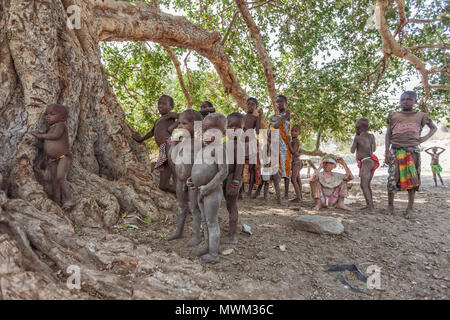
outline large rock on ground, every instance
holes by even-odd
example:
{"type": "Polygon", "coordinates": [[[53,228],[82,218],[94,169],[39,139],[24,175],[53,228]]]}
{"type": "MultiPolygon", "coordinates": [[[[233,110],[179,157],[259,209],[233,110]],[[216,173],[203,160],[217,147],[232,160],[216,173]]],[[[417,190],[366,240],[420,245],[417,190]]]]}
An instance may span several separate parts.
{"type": "Polygon", "coordinates": [[[342,233],[344,231],[344,227],[341,222],[337,219],[332,217],[311,215],[302,215],[304,216],[297,217],[294,222],[294,227],[298,230],[307,231],[315,233],[326,234],[333,234],[337,235],[342,233]]]}

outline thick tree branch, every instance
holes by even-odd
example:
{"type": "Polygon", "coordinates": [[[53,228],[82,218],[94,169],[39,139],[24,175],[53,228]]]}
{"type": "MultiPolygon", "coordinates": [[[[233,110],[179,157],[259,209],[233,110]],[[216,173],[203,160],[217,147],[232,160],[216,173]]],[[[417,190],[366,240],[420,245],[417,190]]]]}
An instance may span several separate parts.
{"type": "Polygon", "coordinates": [[[171,48],[168,46],[163,45],[164,48],[167,52],[175,67],[181,88],[186,99],[187,103],[189,109],[192,109],[192,101],[189,93],[185,85],[182,72],[181,70],[180,63],[177,57],[171,48]]]}
{"type": "Polygon", "coordinates": [[[230,93],[241,108],[245,110],[247,95],[240,86],[228,58],[220,41],[221,37],[219,33],[207,30],[193,24],[183,17],[170,15],[162,12],[156,7],[148,3],[107,0],[101,1],[89,0],[90,9],[97,28],[97,41],[151,41],[162,45],[179,47],[193,50],[208,59],[214,66],[222,82],[225,93],[230,93]]]}
{"type": "Polygon", "coordinates": [[[441,68],[435,68],[428,70],[429,75],[430,74],[437,73],[446,72],[448,73],[449,66],[447,65],[441,68]]]}
{"type": "Polygon", "coordinates": [[[450,91],[450,85],[440,84],[431,84],[430,87],[434,89],[446,90],[450,91]]]}
{"type": "Polygon", "coordinates": [[[436,19],[438,18],[434,19],[410,19],[406,22],[409,23],[432,23],[440,21],[440,19],[436,19]]]}
{"type": "MultiPolygon", "coordinates": [[[[436,89],[436,85],[431,86],[429,82],[429,70],[427,70],[422,60],[411,52],[411,50],[418,49],[422,49],[431,46],[431,45],[427,45],[417,46],[408,48],[401,46],[401,44],[395,40],[395,33],[393,36],[390,31],[385,16],[386,8],[390,3],[395,1],[397,4],[397,8],[400,17],[398,26],[396,30],[396,35],[402,29],[407,22],[405,14],[405,7],[404,0],[377,0],[377,8],[375,11],[378,31],[382,39],[382,50],[385,55],[394,55],[400,58],[407,60],[413,64],[416,70],[420,72],[425,93],[425,95],[418,104],[428,113],[429,113],[426,103],[430,96],[430,89],[436,89]]],[[[433,48],[441,45],[433,45],[432,46],[433,48]]],[[[447,47],[447,45],[443,45],[443,47],[447,47]]],[[[440,84],[439,87],[443,87],[440,84]]]]}
{"type": "Polygon", "coordinates": [[[260,59],[263,66],[265,77],[266,75],[267,86],[269,94],[275,112],[277,115],[278,111],[276,104],[275,84],[273,71],[269,56],[265,48],[263,40],[261,34],[248,9],[245,1],[241,0],[235,0],[237,6],[241,14],[249,29],[252,38],[255,44],[260,59]]]}
{"type": "Polygon", "coordinates": [[[408,47],[409,50],[429,49],[436,49],[449,50],[450,48],[450,44],[443,44],[445,45],[437,44],[422,44],[424,45],[420,45],[408,47]]]}

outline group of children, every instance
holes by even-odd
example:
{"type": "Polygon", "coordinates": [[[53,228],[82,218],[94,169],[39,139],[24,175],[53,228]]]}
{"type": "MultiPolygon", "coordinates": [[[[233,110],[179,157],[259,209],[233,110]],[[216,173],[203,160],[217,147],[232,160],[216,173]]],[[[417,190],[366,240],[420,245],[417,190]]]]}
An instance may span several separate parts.
{"type": "MultiPolygon", "coordinates": [[[[270,126],[267,132],[267,144],[262,148],[265,157],[270,157],[270,148],[272,141],[272,130],[279,129],[279,163],[269,163],[261,170],[259,162],[249,161],[253,153],[250,149],[247,136],[245,140],[245,163],[241,164],[237,161],[238,135],[234,136],[234,161],[226,161],[225,143],[214,136],[205,134],[213,128],[224,134],[226,130],[245,132],[252,129],[257,136],[264,125],[262,109],[257,109],[258,101],[254,98],[247,99],[247,114],[234,112],[227,116],[215,112],[213,105],[207,101],[202,104],[199,111],[188,109],[179,114],[173,111],[174,101],[169,95],[162,95],[158,101],[158,109],[161,115],[149,133],[142,137],[136,132],[132,133],[135,141],[141,142],[154,136],[159,148],[160,156],[155,166],[160,172],[160,190],[176,193],[178,205],[177,230],[167,240],[179,239],[182,235],[188,210],[193,214],[193,237],[187,242],[187,246],[195,246],[201,243],[201,224],[203,223],[205,245],[197,252],[204,262],[218,262],[219,243],[237,243],[238,199],[244,190],[243,182],[248,174],[248,197],[256,198],[264,186],[264,198],[267,199],[269,183],[273,182],[278,203],[281,203],[280,184],[281,176],[285,182],[284,197],[287,201],[290,178],[294,186],[296,197],[293,201],[302,201],[302,196],[300,175],[301,163],[299,157],[302,152],[298,138],[301,128],[297,125],[293,125],[289,133],[290,112],[287,108],[287,97],[280,95],[276,101],[280,113],[270,118],[270,126]],[[224,196],[229,214],[229,235],[221,238],[217,215],[224,196]],[[195,121],[201,121],[202,138],[200,151],[195,153],[194,125],[195,121]],[[186,130],[190,138],[172,141],[171,136],[176,128],[186,130]],[[196,157],[208,157],[213,157],[213,162],[195,161],[196,157]],[[252,194],[255,184],[259,184],[256,193],[252,194]],[[175,185],[171,185],[170,180],[173,175],[175,185]],[[182,158],[191,161],[176,161],[182,158]],[[220,149],[224,152],[215,152],[220,149]]],[[[417,98],[415,92],[407,91],[402,94],[400,101],[401,111],[392,113],[387,118],[385,163],[389,164],[388,191],[388,213],[393,213],[394,192],[407,189],[409,196],[408,206],[405,217],[411,217],[415,194],[420,184],[420,152],[417,146],[432,136],[437,129],[426,113],[412,110],[417,98]],[[423,137],[419,135],[426,124],[430,129],[429,133],[423,137]]],[[[53,186],[53,199],[65,209],[74,205],[66,178],[72,159],[69,144],[66,122],[68,115],[67,107],[54,103],[46,109],[44,117],[49,128],[46,134],[34,132],[34,136],[43,140],[43,145],[38,144],[50,158],[50,168],[53,186]]],[[[374,136],[368,132],[369,120],[362,118],[356,122],[356,135],[350,151],[356,154],[361,180],[361,187],[367,203],[368,212],[374,213],[374,206],[370,184],[379,162],[374,153],[376,147],[374,136]]],[[[425,151],[432,156],[432,169],[436,186],[436,174],[442,182],[440,174],[442,168],[439,164],[439,155],[446,149],[434,147],[425,151]]]]}
{"type": "MultiPolygon", "coordinates": [[[[387,118],[388,125],[385,138],[385,163],[389,165],[387,189],[388,193],[388,214],[394,214],[394,194],[398,191],[408,191],[408,204],[405,214],[405,218],[412,218],[415,193],[420,188],[420,181],[421,161],[419,145],[429,139],[437,130],[436,126],[426,113],[412,110],[417,101],[417,94],[413,91],[405,91],[400,98],[401,111],[391,113],[387,118]],[[422,129],[426,126],[430,127],[428,132],[425,136],[421,136],[422,129]]],[[[369,123],[367,119],[361,118],[356,123],[356,135],[351,149],[352,153],[356,151],[356,157],[360,168],[361,186],[367,205],[369,213],[374,213],[372,193],[370,185],[374,172],[379,165],[378,159],[373,153],[376,147],[373,134],[368,133],[369,123]]],[[[436,174],[440,179],[443,186],[444,184],[440,174],[442,168],[439,164],[439,155],[446,150],[438,147],[433,147],[425,150],[432,157],[431,164],[435,184],[437,187],[436,174]]]]}

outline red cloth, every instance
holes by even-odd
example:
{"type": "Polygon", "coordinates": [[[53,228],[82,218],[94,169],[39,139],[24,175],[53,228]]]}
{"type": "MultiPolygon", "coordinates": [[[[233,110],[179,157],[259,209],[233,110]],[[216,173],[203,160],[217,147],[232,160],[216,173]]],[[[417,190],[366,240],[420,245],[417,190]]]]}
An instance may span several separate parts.
{"type": "MultiPolygon", "coordinates": [[[[372,170],[371,169],[371,173],[372,175],[379,166],[380,165],[379,160],[376,156],[375,154],[371,154],[370,156],[374,162],[374,166],[372,170]]],[[[361,176],[361,167],[362,165],[361,160],[360,162],[357,156],[356,158],[357,163],[359,170],[359,176],[361,176]]]]}

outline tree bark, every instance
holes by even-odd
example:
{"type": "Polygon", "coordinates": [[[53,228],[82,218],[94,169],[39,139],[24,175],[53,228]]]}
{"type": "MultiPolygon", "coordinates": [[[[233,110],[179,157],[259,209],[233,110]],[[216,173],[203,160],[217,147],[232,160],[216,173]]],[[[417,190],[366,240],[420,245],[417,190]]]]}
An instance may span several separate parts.
{"type": "MultiPolygon", "coordinates": [[[[96,27],[115,25],[114,20],[122,16],[113,8],[105,8],[104,14],[99,14],[100,8],[85,0],[43,0],[39,1],[19,0],[0,0],[0,256],[0,299],[27,298],[43,299],[100,297],[105,298],[202,298],[204,284],[216,281],[212,275],[204,272],[200,266],[173,255],[151,251],[107,230],[126,214],[161,219],[160,209],[173,209],[174,197],[159,191],[149,170],[151,166],[146,148],[132,139],[132,128],[126,123],[124,114],[111,87],[105,78],[98,40],[114,30],[96,27]],[[47,163],[42,151],[35,147],[31,131],[46,131],[42,115],[47,105],[58,102],[69,107],[69,116],[67,122],[70,146],[74,156],[68,179],[76,205],[69,212],[64,212],[50,199],[49,172],[40,165],[47,163]],[[70,291],[65,285],[67,266],[76,265],[81,269],[82,288],[80,292],[70,291]],[[81,8],[81,28],[72,30],[67,26],[68,8],[71,4],[81,8]],[[193,270],[192,276],[184,274],[183,267],[193,270]],[[110,23],[101,22],[103,17],[110,23]]],[[[130,22],[134,13],[139,17],[136,7],[147,11],[148,5],[127,3],[119,12],[127,12],[130,22]]],[[[200,49],[211,55],[218,50],[212,43],[210,48],[200,49]]],[[[164,19],[183,25],[182,20],[164,15],[164,19]]],[[[159,22],[154,20],[153,28],[157,31],[159,22]]],[[[229,78],[229,84],[236,84],[229,78]]]]}
{"type": "Polygon", "coordinates": [[[382,50],[386,57],[392,55],[402,58],[412,63],[416,69],[421,75],[423,87],[424,87],[425,95],[418,104],[423,108],[425,112],[430,113],[426,103],[430,96],[430,90],[438,88],[441,89],[448,90],[449,86],[437,84],[430,85],[429,74],[435,72],[426,69],[425,65],[422,60],[410,51],[429,48],[447,49],[449,48],[448,44],[436,44],[431,45],[427,44],[410,47],[404,47],[394,38],[408,22],[406,18],[404,0],[377,0],[377,8],[375,11],[376,25],[379,33],[382,39],[382,50]],[[393,36],[390,31],[385,16],[387,6],[392,2],[397,2],[397,10],[399,14],[399,23],[393,36]]]}
{"type": "Polygon", "coordinates": [[[255,44],[260,59],[263,66],[264,72],[266,79],[268,92],[276,115],[278,113],[278,109],[276,103],[276,97],[274,77],[272,66],[270,59],[265,47],[261,34],[248,9],[245,1],[241,0],[235,0],[237,6],[241,14],[249,29],[252,38],[255,44]]]}
{"type": "Polygon", "coordinates": [[[192,101],[189,93],[185,85],[182,72],[181,70],[181,66],[179,61],[175,54],[171,48],[167,46],[162,46],[164,47],[173,63],[177,73],[177,76],[179,80],[180,86],[186,99],[188,109],[192,109],[192,101]]]}

